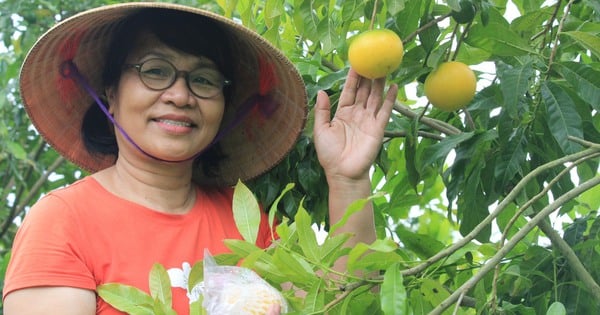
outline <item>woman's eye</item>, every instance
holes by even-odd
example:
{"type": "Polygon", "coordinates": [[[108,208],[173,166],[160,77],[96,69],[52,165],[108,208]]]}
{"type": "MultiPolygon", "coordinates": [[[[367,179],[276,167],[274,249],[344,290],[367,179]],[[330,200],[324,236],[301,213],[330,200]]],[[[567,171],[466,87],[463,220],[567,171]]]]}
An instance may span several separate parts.
{"type": "Polygon", "coordinates": [[[167,69],[159,67],[154,67],[152,68],[143,69],[143,70],[142,74],[149,77],[158,78],[166,78],[170,76],[170,71],[167,69]]]}
{"type": "Polygon", "coordinates": [[[215,80],[213,80],[204,76],[193,76],[190,81],[192,81],[189,83],[196,85],[209,85],[214,86],[216,85],[215,80]]]}

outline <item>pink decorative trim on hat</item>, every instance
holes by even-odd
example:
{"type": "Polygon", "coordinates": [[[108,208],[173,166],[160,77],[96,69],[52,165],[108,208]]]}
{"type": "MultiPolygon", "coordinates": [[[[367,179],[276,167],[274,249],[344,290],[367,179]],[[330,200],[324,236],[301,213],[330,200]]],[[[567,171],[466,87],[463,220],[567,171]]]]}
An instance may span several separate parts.
{"type": "Polygon", "coordinates": [[[272,65],[262,58],[258,57],[259,73],[259,88],[257,97],[251,97],[248,101],[254,102],[254,104],[250,105],[251,111],[249,115],[251,118],[245,130],[245,135],[249,141],[254,141],[254,135],[253,131],[263,127],[267,120],[272,116],[279,106],[279,105],[270,94],[276,87],[279,81],[272,65]]]}
{"type": "MultiPolygon", "coordinates": [[[[66,41],[60,46],[59,51],[60,60],[65,62],[72,61],[75,57],[81,41],[85,34],[84,30],[76,31],[72,37],[68,37],[66,41]]],[[[79,88],[75,81],[71,80],[58,70],[55,77],[56,85],[60,97],[63,102],[68,103],[74,95],[76,95],[79,88]]]]}

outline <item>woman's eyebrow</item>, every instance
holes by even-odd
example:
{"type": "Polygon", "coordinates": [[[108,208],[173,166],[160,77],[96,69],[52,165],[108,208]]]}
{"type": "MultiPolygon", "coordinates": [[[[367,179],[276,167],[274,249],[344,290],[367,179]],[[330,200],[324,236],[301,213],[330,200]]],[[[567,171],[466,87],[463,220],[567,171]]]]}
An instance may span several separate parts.
{"type": "MultiPolygon", "coordinates": [[[[156,50],[150,50],[142,55],[140,59],[160,58],[165,59],[171,62],[176,61],[180,56],[167,52],[156,50]]],[[[199,55],[194,57],[199,59],[192,64],[191,68],[195,69],[202,68],[208,68],[218,70],[216,63],[207,57],[199,55]]]]}

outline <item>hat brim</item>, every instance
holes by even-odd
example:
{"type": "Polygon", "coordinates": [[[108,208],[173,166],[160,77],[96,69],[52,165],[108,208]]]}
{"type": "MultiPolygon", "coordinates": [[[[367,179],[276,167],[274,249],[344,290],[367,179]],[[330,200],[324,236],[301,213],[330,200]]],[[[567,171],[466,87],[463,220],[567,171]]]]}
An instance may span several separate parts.
{"type": "Polygon", "coordinates": [[[93,101],[90,95],[73,81],[60,75],[60,67],[67,59],[72,59],[93,88],[98,92],[101,88],[101,74],[108,45],[120,21],[141,9],[156,8],[192,13],[212,20],[220,25],[227,32],[232,49],[235,89],[232,94],[234,100],[228,103],[223,124],[238,118],[236,112],[244,101],[259,92],[260,63],[264,62],[274,70],[276,82],[269,94],[271,101],[269,112],[253,111],[223,137],[219,142],[225,157],[220,163],[219,171],[216,177],[207,176],[198,170],[194,170],[193,178],[198,184],[219,185],[231,185],[240,180],[247,180],[263,174],[283,159],[293,147],[304,127],[308,110],[306,90],[300,75],[292,63],[277,49],[256,33],[229,19],[211,12],[186,6],[162,3],[141,3],[137,2],[112,5],[92,9],[73,16],[57,24],[40,37],[28,54],[22,67],[20,80],[21,94],[26,110],[36,129],[54,149],[69,160],[87,171],[96,172],[114,164],[115,156],[92,154],[86,150],[81,133],[81,126],[84,114],[93,101]]]}

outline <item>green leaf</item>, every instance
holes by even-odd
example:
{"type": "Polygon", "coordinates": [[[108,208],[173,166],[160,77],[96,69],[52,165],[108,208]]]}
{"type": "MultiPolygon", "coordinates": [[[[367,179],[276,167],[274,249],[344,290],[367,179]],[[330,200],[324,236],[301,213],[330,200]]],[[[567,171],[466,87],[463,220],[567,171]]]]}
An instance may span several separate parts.
{"type": "Polygon", "coordinates": [[[325,303],[325,291],[324,293],[325,285],[323,279],[320,278],[315,282],[311,285],[304,299],[304,303],[303,314],[307,314],[316,312],[320,310],[324,307],[325,303]]]}
{"type": "Polygon", "coordinates": [[[477,23],[472,26],[467,35],[465,42],[474,47],[477,47],[487,51],[497,56],[518,56],[528,54],[537,54],[537,52],[530,47],[529,42],[510,29],[509,25],[501,14],[495,9],[491,8],[489,11],[489,21],[487,25],[477,23]]]}
{"type": "Polygon", "coordinates": [[[341,233],[334,236],[328,235],[321,246],[320,253],[320,260],[327,265],[328,265],[337,260],[339,256],[343,254],[343,246],[353,235],[349,233],[341,233]]]}
{"type": "Polygon", "coordinates": [[[154,315],[176,315],[178,314],[174,311],[170,305],[168,305],[164,304],[161,300],[155,298],[154,302],[154,306],[153,311],[154,311],[154,315]]]}
{"type": "Polygon", "coordinates": [[[527,154],[527,139],[526,134],[523,129],[520,128],[514,131],[514,134],[509,141],[503,148],[503,150],[499,156],[496,164],[494,173],[495,177],[499,179],[500,185],[501,187],[505,187],[517,174],[523,175],[522,163],[526,160],[527,154]]]}
{"type": "Polygon", "coordinates": [[[567,314],[565,306],[560,302],[556,301],[557,302],[552,303],[548,309],[546,315],[565,315],[567,314]]]}
{"type": "Polygon", "coordinates": [[[288,219],[284,218],[283,222],[276,227],[276,231],[279,237],[279,241],[282,245],[291,244],[296,244],[298,239],[298,235],[295,222],[289,223],[288,219]]]}
{"type": "Polygon", "coordinates": [[[596,57],[600,57],[600,38],[596,35],[591,34],[586,32],[576,31],[571,31],[567,32],[560,33],[570,37],[576,40],[582,47],[591,51],[596,57]]]}
{"type": "Polygon", "coordinates": [[[439,162],[437,161],[443,158],[446,158],[449,153],[460,144],[472,138],[476,134],[473,132],[464,132],[457,135],[449,136],[437,143],[426,148],[423,153],[424,159],[421,165],[421,173],[425,172],[427,167],[429,167],[433,164],[439,162]]]}
{"type": "Polygon", "coordinates": [[[401,256],[397,254],[398,244],[391,239],[387,238],[382,239],[378,239],[371,244],[359,243],[352,248],[348,254],[347,267],[350,272],[359,269],[379,269],[377,270],[386,269],[391,263],[400,262],[404,260],[401,256]]]}
{"type": "Polygon", "coordinates": [[[311,260],[316,262],[320,260],[320,256],[319,249],[314,230],[312,228],[312,220],[310,216],[304,207],[300,206],[296,214],[295,218],[296,226],[299,238],[298,243],[302,250],[305,256],[311,260]]]}
{"type": "Polygon", "coordinates": [[[319,38],[323,53],[327,54],[331,52],[338,47],[341,39],[336,27],[334,24],[334,20],[330,18],[326,18],[321,20],[317,26],[317,30],[321,36],[319,38]]]}
{"type": "Polygon", "coordinates": [[[426,259],[434,255],[444,248],[444,244],[430,237],[429,235],[419,234],[412,232],[402,226],[398,226],[396,232],[401,241],[406,247],[408,249],[416,253],[421,259],[426,259]]]}
{"type": "Polygon", "coordinates": [[[403,277],[400,271],[400,265],[396,263],[390,266],[385,272],[383,282],[381,286],[381,307],[385,314],[408,314],[408,305],[406,288],[403,283],[403,277]]]}
{"type": "Polygon", "coordinates": [[[258,273],[262,277],[269,281],[277,283],[281,283],[288,282],[289,279],[279,266],[275,263],[272,256],[263,251],[256,251],[245,257],[242,263],[242,266],[252,269],[258,273]]]}
{"type": "Polygon", "coordinates": [[[517,118],[520,114],[518,108],[519,101],[525,98],[525,94],[529,87],[531,77],[534,75],[533,68],[530,61],[524,64],[504,70],[501,73],[500,79],[502,83],[500,86],[503,94],[504,102],[503,108],[507,110],[512,118],[517,118]]]}
{"type": "Polygon", "coordinates": [[[436,306],[442,303],[446,298],[450,296],[450,294],[446,288],[442,284],[437,281],[433,279],[427,278],[423,278],[421,286],[420,291],[424,298],[424,300],[428,301],[431,305],[436,306]]]}
{"type": "MultiPolygon", "coordinates": [[[[279,204],[280,201],[287,192],[294,188],[295,184],[293,183],[288,183],[286,186],[270,207],[268,219],[269,223],[269,227],[272,229],[274,225],[275,214],[277,213],[277,208],[279,204]]],[[[272,231],[271,229],[271,236],[274,237],[272,231]]]]}
{"type": "MultiPolygon", "coordinates": [[[[389,12],[391,16],[395,16],[405,8],[405,1],[407,0],[395,0],[387,3],[388,12],[389,12]]],[[[348,1],[343,1],[344,3],[348,1]]]]}
{"type": "Polygon", "coordinates": [[[203,261],[197,261],[192,267],[190,271],[190,273],[188,277],[188,286],[187,290],[190,291],[198,284],[203,281],[203,274],[204,270],[203,265],[203,261]]]}
{"type": "Polygon", "coordinates": [[[102,299],[115,308],[132,315],[154,315],[154,301],[150,295],[143,291],[135,287],[116,283],[107,283],[97,287],[97,293],[102,299]]]}
{"type": "Polygon", "coordinates": [[[204,296],[200,295],[198,300],[194,302],[190,303],[190,315],[207,315],[206,308],[205,310],[203,306],[202,308],[203,297],[204,296]]]}
{"type": "Polygon", "coordinates": [[[168,274],[164,266],[158,263],[155,263],[152,268],[150,272],[149,279],[149,287],[152,298],[159,300],[161,303],[170,307],[172,306],[172,295],[170,279],[168,274]]]}
{"type": "Polygon", "coordinates": [[[350,204],[346,210],[342,218],[337,222],[333,225],[331,227],[329,233],[335,236],[335,232],[341,227],[345,225],[350,216],[358,212],[363,210],[363,209],[371,199],[373,197],[368,197],[370,198],[363,199],[359,199],[350,204]]]}
{"type": "Polygon", "coordinates": [[[259,251],[259,252],[263,250],[254,244],[246,241],[234,239],[227,239],[223,241],[226,247],[228,248],[234,253],[242,257],[246,257],[252,253],[259,251]]]}
{"type": "Polygon", "coordinates": [[[429,313],[433,308],[428,302],[424,300],[423,295],[418,291],[420,290],[411,290],[409,295],[410,303],[411,308],[414,315],[425,315],[429,313]]]}
{"type": "Polygon", "coordinates": [[[291,281],[296,285],[300,284],[305,285],[311,284],[318,279],[312,270],[310,264],[299,255],[293,252],[289,253],[284,249],[277,247],[273,255],[273,262],[278,269],[291,281]]]}
{"type": "MultiPolygon", "coordinates": [[[[418,34],[419,39],[424,49],[428,52],[432,50],[437,44],[437,39],[440,34],[440,30],[437,24],[433,24],[435,25],[426,29],[418,34]]],[[[424,16],[420,21],[420,27],[422,27],[434,19],[433,16],[424,16]]]]}
{"type": "Polygon", "coordinates": [[[595,110],[600,111],[600,72],[587,65],[576,62],[564,62],[555,64],[556,68],[570,85],[576,90],[579,97],[592,106],[595,110]]]}
{"type": "Polygon", "coordinates": [[[27,154],[24,148],[20,144],[15,142],[10,141],[6,143],[6,144],[8,151],[11,154],[16,158],[20,160],[26,160],[27,158],[27,154]]]}
{"type": "Polygon", "coordinates": [[[357,261],[353,261],[352,263],[348,262],[348,271],[353,272],[358,270],[366,272],[377,272],[384,269],[388,268],[390,264],[397,263],[401,263],[407,260],[395,252],[385,252],[369,251],[364,255],[357,261]]]}
{"type": "Polygon", "coordinates": [[[300,6],[296,8],[294,15],[294,24],[298,30],[300,36],[302,36],[316,42],[319,40],[318,26],[319,22],[319,17],[315,13],[315,9],[311,1],[302,1],[300,6]]]}
{"type": "Polygon", "coordinates": [[[597,185],[582,193],[576,198],[579,203],[586,206],[588,209],[593,210],[600,209],[600,198],[597,197],[600,196],[600,185],[597,185]]]}
{"type": "Polygon", "coordinates": [[[233,212],[236,225],[240,233],[245,240],[252,243],[256,243],[261,216],[260,215],[260,208],[255,197],[245,184],[239,181],[235,187],[233,198],[233,212]]]}
{"type": "Polygon", "coordinates": [[[406,38],[412,31],[418,29],[419,21],[422,15],[421,10],[421,1],[411,0],[413,1],[406,1],[404,9],[394,16],[395,20],[396,29],[399,35],[402,39],[406,38]]]}
{"type": "Polygon", "coordinates": [[[582,123],[581,118],[576,111],[574,102],[564,90],[561,86],[550,81],[542,83],[541,91],[542,97],[548,112],[548,126],[552,134],[562,149],[567,154],[571,154],[580,150],[581,146],[573,141],[569,140],[569,136],[583,138],[582,123]]]}
{"type": "Polygon", "coordinates": [[[381,314],[380,300],[380,296],[372,294],[372,285],[363,285],[353,290],[348,296],[343,299],[343,302],[337,314],[370,314],[377,315],[381,314]]]}
{"type": "Polygon", "coordinates": [[[405,160],[406,171],[409,182],[415,191],[417,191],[417,186],[421,180],[420,175],[416,166],[417,162],[416,161],[417,141],[416,130],[419,127],[415,124],[411,124],[412,128],[405,138],[404,146],[405,160]]]}

